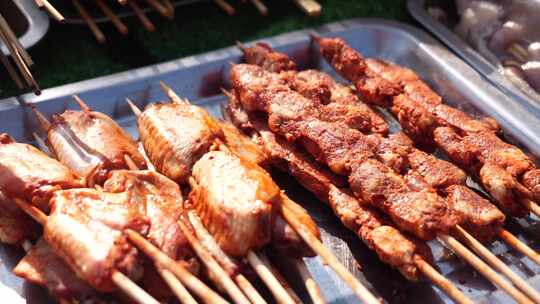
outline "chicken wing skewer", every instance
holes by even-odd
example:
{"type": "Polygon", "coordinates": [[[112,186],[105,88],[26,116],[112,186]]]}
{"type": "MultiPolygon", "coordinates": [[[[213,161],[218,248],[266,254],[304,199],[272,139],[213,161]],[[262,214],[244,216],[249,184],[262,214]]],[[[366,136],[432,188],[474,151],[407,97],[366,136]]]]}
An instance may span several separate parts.
{"type": "MultiPolygon", "coordinates": [[[[177,102],[169,105],[173,108],[177,106],[184,110],[177,111],[176,115],[180,115],[186,119],[181,123],[174,123],[179,127],[187,128],[190,131],[182,137],[167,136],[171,142],[176,141],[176,145],[183,148],[182,153],[188,153],[191,155],[204,154],[211,146],[197,138],[211,138],[213,143],[214,137],[207,132],[206,126],[198,124],[208,123],[212,132],[216,132],[220,129],[213,120],[204,112],[198,108],[192,106],[183,101],[179,103],[177,102]],[[185,143],[191,140],[197,142],[197,146],[187,149],[188,144],[185,143]],[[200,145],[204,147],[201,151],[200,145]],[[202,120],[197,119],[202,116],[202,120]],[[189,116],[194,114],[197,116],[189,116]]],[[[276,297],[286,303],[291,303],[292,301],[281,286],[275,283],[278,281],[267,276],[268,271],[263,271],[264,276],[263,280],[276,297]]],[[[246,246],[239,249],[232,249],[238,244],[242,243],[246,244],[249,243],[250,237],[246,235],[246,238],[241,238],[233,242],[224,240],[219,246],[229,248],[237,255],[245,255],[246,246]]],[[[178,170],[171,170],[174,168],[164,168],[162,165],[154,163],[155,167],[162,170],[167,170],[166,172],[178,180],[189,180],[190,173],[180,174],[178,170]]],[[[148,108],[145,112],[141,112],[129,99],[128,102],[137,116],[140,124],[144,123],[143,115],[150,116],[148,108]]],[[[155,129],[160,125],[154,122],[154,125],[149,128],[144,128],[140,125],[141,138],[145,147],[148,147],[151,143],[144,141],[149,139],[144,135],[143,130],[153,133],[152,127],[155,129]]],[[[184,157],[181,162],[176,162],[177,164],[182,163],[182,172],[191,172],[191,163],[194,161],[188,157],[184,157]]],[[[164,153],[155,154],[152,158],[152,150],[150,150],[149,156],[150,160],[164,153]]],[[[169,109],[165,111],[170,115],[174,115],[174,112],[169,109]]],[[[161,147],[163,150],[163,145],[168,143],[162,142],[161,147]]],[[[172,162],[168,160],[169,166],[172,166],[172,162]]],[[[261,264],[256,264],[257,268],[260,268],[261,264]]],[[[196,159],[201,156],[195,156],[196,159]]]]}
{"type": "MultiPolygon", "coordinates": [[[[73,96],[83,111],[67,111],[60,115],[55,116],[55,121],[52,125],[37,109],[33,109],[49,136],[49,145],[56,155],[60,155],[63,160],[75,169],[84,168],[90,168],[90,170],[79,170],[81,174],[103,170],[103,174],[92,174],[92,176],[100,176],[104,178],[88,178],[88,173],[86,179],[91,180],[91,184],[98,182],[103,183],[105,176],[110,176],[109,172],[113,170],[124,169],[134,166],[145,168],[146,164],[143,157],[139,152],[136,144],[117,124],[104,114],[92,111],[78,96],[73,96]],[[86,151],[86,155],[97,155],[98,162],[87,162],[91,157],[80,159],[76,157],[82,154],[80,150],[86,151]],[[73,133],[66,136],[62,131],[62,127],[57,126],[62,123],[65,128],[73,133]]],[[[159,270],[160,273],[164,273],[166,282],[173,282],[172,290],[180,290],[180,282],[173,279],[169,270],[159,270]]],[[[163,225],[166,219],[157,225],[163,225]]],[[[184,299],[185,295],[177,294],[184,299]]]]}
{"type": "MultiPolygon", "coordinates": [[[[335,173],[348,176],[353,192],[358,196],[387,213],[399,227],[424,239],[430,239],[437,235],[445,235],[461,221],[460,216],[452,211],[434,190],[417,190],[411,180],[406,180],[394,171],[394,163],[387,163],[388,159],[380,156],[370,139],[356,130],[338,122],[329,122],[324,120],[319,108],[310,101],[287,87],[277,75],[265,72],[258,67],[240,64],[233,66],[231,72],[233,83],[240,101],[247,111],[262,111],[269,114],[268,124],[272,130],[282,135],[290,141],[298,141],[319,161],[328,165],[335,173]]],[[[516,276],[510,275],[514,283],[531,295],[538,295],[525,281],[516,276]]],[[[499,285],[516,296],[525,299],[525,297],[499,277],[490,275],[499,285]]],[[[464,258],[474,259],[472,252],[468,252],[472,255],[464,258]]],[[[501,268],[501,272],[510,270],[501,268]]]]}

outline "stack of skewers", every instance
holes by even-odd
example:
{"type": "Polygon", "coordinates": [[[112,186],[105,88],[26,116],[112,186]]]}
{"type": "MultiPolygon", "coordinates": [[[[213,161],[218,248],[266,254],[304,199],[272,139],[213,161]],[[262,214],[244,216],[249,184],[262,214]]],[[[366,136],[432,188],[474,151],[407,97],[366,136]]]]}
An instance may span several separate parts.
{"type": "Polygon", "coordinates": [[[27,88],[33,90],[36,94],[40,94],[40,89],[30,70],[34,63],[32,59],[17,37],[4,17],[0,13],[0,46],[5,46],[9,53],[9,57],[4,54],[2,50],[0,50],[0,61],[7,71],[12,80],[14,81],[18,89],[22,90],[27,88]]]}
{"type": "Polygon", "coordinates": [[[318,227],[304,209],[285,195],[263,168],[268,166],[267,156],[254,144],[232,126],[212,118],[204,110],[181,99],[163,85],[173,102],[149,105],[143,112],[128,100],[138,118],[141,145],[136,142],[108,116],[91,110],[80,98],[73,96],[82,110],[69,110],[48,119],[36,108],[32,107],[41,127],[34,135],[42,151],[30,145],[16,142],[7,134],[0,135],[0,185],[2,195],[0,219],[0,240],[5,243],[22,246],[28,253],[14,269],[15,274],[33,283],[44,286],[62,303],[125,297],[139,303],[158,303],[174,296],[183,303],[228,303],[221,294],[206,285],[207,280],[235,303],[267,303],[252,283],[260,279],[279,303],[299,303],[299,298],[263,252],[267,249],[293,259],[314,303],[325,303],[320,291],[301,258],[320,255],[366,304],[379,302],[337,259],[321,242],[318,227]]]}
{"type": "MultiPolygon", "coordinates": [[[[155,26],[146,15],[146,9],[141,8],[137,0],[114,0],[110,5],[111,0],[94,0],[95,4],[107,19],[112,23],[119,33],[126,35],[129,33],[128,28],[115,11],[114,5],[129,6],[132,12],[149,32],[155,31],[155,26]]],[[[72,0],[72,4],[78,14],[92,32],[98,42],[102,43],[106,42],[106,38],[95,19],[91,15],[80,0],[72,0]]],[[[175,13],[175,4],[170,0],[144,0],[149,7],[157,12],[162,16],[168,19],[174,19],[175,13]]],[[[321,14],[322,9],[321,5],[314,0],[296,0],[294,1],[308,16],[317,16],[321,14]]],[[[41,8],[45,9],[54,19],[61,23],[67,20],[60,11],[54,7],[49,0],[35,0],[36,4],[41,8]]],[[[235,15],[235,8],[225,0],[213,0],[213,2],[229,15],[235,15]]],[[[268,9],[262,0],[249,0],[259,12],[263,16],[268,15],[268,9]]]]}
{"type": "MultiPolygon", "coordinates": [[[[296,65],[287,55],[273,51],[268,45],[262,44],[246,47],[240,44],[246,63],[233,65],[231,72],[232,92],[224,91],[230,100],[223,112],[226,117],[270,155],[273,165],[290,174],[322,201],[327,202],[346,227],[356,232],[367,245],[378,253],[381,260],[396,268],[408,279],[416,279],[423,273],[431,277],[422,267],[432,257],[424,242],[435,238],[451,249],[495,285],[504,290],[519,303],[539,303],[540,294],[492,253],[482,245],[498,237],[539,265],[539,255],[503,227],[506,216],[523,217],[530,214],[540,215],[537,203],[540,199],[540,171],[520,149],[503,141],[498,124],[492,118],[474,119],[465,113],[444,104],[441,98],[411,70],[376,59],[366,59],[342,40],[313,37],[322,55],[340,75],[354,83],[356,90],[337,82],[329,75],[316,70],[296,71],[296,65]],[[363,102],[387,108],[398,120],[405,133],[390,134],[386,121],[363,102]],[[468,174],[485,188],[481,194],[466,185],[468,174]],[[436,148],[444,152],[450,162],[429,154],[436,148]],[[511,283],[502,278],[502,273],[511,283]]],[[[458,303],[469,301],[445,283],[433,281],[458,303]]]]}

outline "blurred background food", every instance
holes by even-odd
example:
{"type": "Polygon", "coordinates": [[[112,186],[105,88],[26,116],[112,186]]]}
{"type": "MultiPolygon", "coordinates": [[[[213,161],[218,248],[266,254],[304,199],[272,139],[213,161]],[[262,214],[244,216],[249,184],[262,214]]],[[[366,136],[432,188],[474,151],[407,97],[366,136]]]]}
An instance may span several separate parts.
{"type": "MultiPolygon", "coordinates": [[[[70,22],[71,19],[80,18],[71,1],[50,1],[66,18],[66,23],[51,22],[50,28],[46,36],[36,45],[28,51],[36,65],[32,71],[33,76],[38,84],[43,89],[132,69],[232,45],[237,41],[247,41],[354,17],[375,17],[392,19],[402,21],[410,21],[403,0],[362,1],[350,0],[338,0],[318,1],[322,7],[322,14],[317,17],[310,17],[303,12],[294,1],[263,1],[268,9],[268,15],[263,17],[251,1],[230,0],[226,1],[235,8],[234,15],[230,16],[213,1],[193,1],[194,3],[176,8],[173,21],[154,11],[146,14],[155,27],[155,32],[149,32],[135,15],[121,20],[129,30],[129,35],[124,35],[110,22],[98,24],[106,39],[106,43],[100,44],[84,22],[70,22]]],[[[0,99],[21,94],[3,67],[0,67],[0,99]]],[[[88,1],[80,1],[93,18],[103,17],[103,11],[96,5],[88,5],[88,1]]],[[[107,2],[119,15],[124,8],[111,0],[107,2]]],[[[140,6],[144,8],[144,1],[138,0],[140,6]]]]}

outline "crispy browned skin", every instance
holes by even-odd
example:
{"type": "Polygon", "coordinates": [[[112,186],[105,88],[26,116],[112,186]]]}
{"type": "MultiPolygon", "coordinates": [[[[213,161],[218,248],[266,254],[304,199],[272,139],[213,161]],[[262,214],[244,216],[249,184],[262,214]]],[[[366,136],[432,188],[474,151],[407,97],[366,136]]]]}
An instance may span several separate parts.
{"type": "Polygon", "coordinates": [[[181,184],[186,183],[188,178],[191,174],[191,168],[198,159],[208,151],[209,147],[224,136],[222,131],[217,123],[207,112],[200,108],[186,103],[170,103],[166,104],[153,104],[148,106],[138,119],[138,124],[141,141],[148,156],[157,171],[181,184]]]}
{"type": "Polygon", "coordinates": [[[343,77],[351,80],[368,101],[389,108],[399,120],[403,128],[420,144],[426,146],[436,146],[445,151],[452,161],[471,173],[482,184],[503,210],[513,216],[524,216],[529,213],[519,202],[525,200],[540,200],[540,172],[531,160],[518,148],[504,142],[496,134],[500,129],[496,122],[490,118],[476,120],[461,111],[444,104],[442,98],[438,95],[411,70],[390,63],[375,59],[366,59],[339,38],[331,39],[322,38],[317,40],[323,55],[343,77]],[[378,85],[369,86],[374,83],[378,85]]]}
{"type": "Polygon", "coordinates": [[[52,295],[59,299],[68,300],[78,299],[82,300],[91,296],[94,296],[96,292],[87,284],[76,276],[76,275],[61,258],[57,256],[48,244],[42,238],[31,249],[21,261],[20,261],[13,270],[14,274],[30,282],[47,288],[52,295]]]}
{"type": "Polygon", "coordinates": [[[249,64],[257,65],[270,72],[280,72],[286,84],[290,86],[293,90],[297,91],[307,98],[317,102],[321,105],[324,105],[321,119],[328,121],[340,121],[346,124],[352,128],[358,129],[364,132],[384,134],[388,133],[388,124],[368,106],[362,102],[358,98],[349,87],[339,84],[328,74],[315,70],[308,70],[297,72],[294,68],[280,69],[273,69],[274,66],[280,66],[280,62],[285,58],[290,61],[289,57],[286,54],[275,52],[268,46],[260,47],[259,44],[243,49],[245,62],[249,64]],[[264,56],[269,52],[276,54],[280,56],[264,56]],[[255,60],[258,58],[264,58],[264,60],[255,60]],[[277,60],[273,63],[272,64],[272,60],[277,60]]]}
{"type": "Polygon", "coordinates": [[[371,139],[359,131],[337,122],[322,121],[317,106],[311,101],[287,87],[271,73],[267,72],[256,66],[239,64],[233,67],[231,71],[232,83],[238,98],[244,108],[249,111],[262,111],[269,114],[268,123],[271,130],[286,137],[288,140],[300,142],[315,159],[326,164],[336,173],[349,176],[349,182],[354,194],[387,213],[399,227],[410,232],[423,239],[430,239],[438,232],[447,232],[459,222],[459,216],[448,207],[443,199],[436,194],[414,191],[407,186],[403,178],[387,165],[392,166],[394,162],[380,155],[378,149],[371,139]]]}
{"type": "Polygon", "coordinates": [[[46,212],[49,210],[49,201],[55,191],[57,190],[81,187],[82,185],[79,177],[74,174],[66,167],[57,161],[49,157],[44,153],[36,148],[28,144],[16,143],[8,134],[0,134],[0,187],[9,198],[16,197],[24,199],[30,202],[46,212]]]}
{"type": "Polygon", "coordinates": [[[247,63],[253,64],[261,66],[265,69],[272,72],[279,72],[291,70],[296,70],[296,64],[292,61],[284,54],[279,52],[275,52],[270,46],[265,43],[258,43],[246,48],[241,48],[244,53],[244,58],[247,63]]]}
{"type": "Polygon", "coordinates": [[[99,188],[94,189],[77,189],[56,191],[51,201],[52,209],[44,228],[44,238],[51,247],[70,267],[78,276],[97,290],[103,292],[110,292],[115,290],[116,286],[111,278],[113,271],[117,270],[122,272],[132,279],[137,280],[143,272],[137,250],[129,242],[123,231],[129,228],[145,235],[149,226],[149,220],[145,213],[144,199],[132,192],[112,193],[106,192],[99,188]]]}
{"type": "Polygon", "coordinates": [[[19,244],[25,240],[30,239],[34,239],[39,235],[40,231],[39,225],[30,218],[10,199],[0,190],[0,242],[14,245],[19,244]]]}
{"type": "Polygon", "coordinates": [[[277,136],[267,128],[264,116],[253,114],[248,114],[243,111],[235,97],[231,95],[228,106],[225,110],[227,115],[234,123],[242,128],[247,132],[252,132],[253,140],[269,155],[272,165],[292,175],[297,181],[314,194],[322,201],[328,203],[336,215],[346,227],[356,233],[371,249],[376,251],[381,260],[398,269],[406,278],[414,280],[418,278],[419,274],[413,260],[416,254],[422,255],[426,260],[431,261],[431,253],[428,247],[422,242],[404,235],[390,225],[388,220],[377,211],[362,203],[345,189],[339,188],[346,185],[342,178],[334,174],[313,160],[309,155],[292,144],[277,136]],[[250,129],[245,128],[248,116],[250,129]]]}
{"type": "Polygon", "coordinates": [[[76,173],[85,178],[89,186],[96,184],[102,184],[106,179],[109,171],[128,168],[124,156],[129,156],[140,169],[147,168],[143,157],[138,151],[136,142],[113,120],[103,113],[85,110],[79,111],[68,110],[61,114],[54,116],[52,126],[48,132],[48,140],[50,148],[54,152],[58,159],[76,173]]]}
{"type": "Polygon", "coordinates": [[[190,196],[190,200],[204,224],[220,246],[225,252],[233,256],[245,256],[249,250],[254,250],[262,247],[269,243],[272,235],[272,230],[280,201],[280,189],[272,180],[267,172],[255,165],[226,152],[218,151],[212,151],[205,154],[193,167],[193,177],[197,183],[190,196]]]}

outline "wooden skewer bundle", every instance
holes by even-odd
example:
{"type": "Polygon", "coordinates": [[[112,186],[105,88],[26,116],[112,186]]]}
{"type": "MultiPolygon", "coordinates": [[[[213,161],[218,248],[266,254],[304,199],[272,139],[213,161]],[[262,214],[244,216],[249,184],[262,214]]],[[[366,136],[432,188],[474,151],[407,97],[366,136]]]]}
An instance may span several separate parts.
{"type": "Polygon", "coordinates": [[[19,89],[23,89],[28,88],[32,90],[37,94],[40,94],[40,88],[30,70],[30,67],[34,65],[34,62],[28,53],[21,44],[4,17],[0,14],[0,39],[9,51],[12,61],[0,51],[0,60],[19,89]]]}

